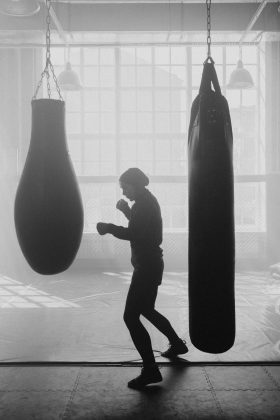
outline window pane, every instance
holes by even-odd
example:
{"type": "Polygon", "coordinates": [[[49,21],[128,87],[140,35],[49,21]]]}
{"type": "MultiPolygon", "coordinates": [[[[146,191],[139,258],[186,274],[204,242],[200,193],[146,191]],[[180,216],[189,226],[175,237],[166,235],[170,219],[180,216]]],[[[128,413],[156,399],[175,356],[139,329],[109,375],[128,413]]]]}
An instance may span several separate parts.
{"type": "Polygon", "coordinates": [[[138,140],[137,151],[137,159],[142,160],[140,161],[152,160],[153,158],[153,145],[152,141],[148,140],[140,140],[139,142],[138,140]]]}
{"type": "Polygon", "coordinates": [[[121,67],[120,71],[121,75],[121,85],[126,87],[135,86],[136,82],[135,71],[135,67],[121,67]]]}
{"type": "Polygon", "coordinates": [[[245,106],[252,106],[257,105],[257,91],[252,89],[244,89],[242,92],[242,104],[245,106]]]}
{"type": "Polygon", "coordinates": [[[155,116],[155,126],[156,132],[161,133],[168,133],[170,128],[169,115],[168,113],[156,113],[155,116]]]}
{"type": "Polygon", "coordinates": [[[179,90],[175,89],[177,90],[173,90],[170,92],[171,100],[171,110],[174,111],[186,111],[187,102],[186,91],[184,90],[179,90]]]}
{"type": "MultiPolygon", "coordinates": [[[[115,162],[113,161],[107,162],[109,161],[104,161],[100,162],[100,175],[104,176],[109,175],[114,175],[116,170],[115,167],[115,162]]],[[[115,208],[115,204],[114,206],[109,208],[109,211],[113,213],[113,209],[115,208]]],[[[110,220],[114,219],[113,218],[111,215],[110,219],[109,218],[108,216],[107,220],[110,220]]]]}
{"type": "Polygon", "coordinates": [[[107,47],[105,48],[101,48],[100,51],[100,65],[113,65],[115,60],[114,51],[114,49],[112,48],[107,47]]]}
{"type": "Polygon", "coordinates": [[[169,67],[165,66],[155,67],[155,82],[156,86],[159,86],[168,87],[170,82],[170,76],[169,67]]]}
{"type": "Polygon", "coordinates": [[[130,140],[124,140],[122,141],[121,142],[121,159],[124,161],[128,161],[132,160],[136,161],[137,156],[136,151],[136,141],[130,140]]]}
{"type": "Polygon", "coordinates": [[[69,48],[69,60],[68,59],[66,60],[71,62],[72,65],[79,65],[80,63],[81,49],[78,47],[73,47],[69,48]]]}
{"type": "Polygon", "coordinates": [[[88,161],[97,161],[97,163],[100,159],[100,148],[99,141],[97,140],[89,140],[91,141],[86,140],[85,143],[85,160],[88,161]]]}
{"type": "Polygon", "coordinates": [[[205,46],[194,46],[196,47],[192,47],[192,63],[195,64],[200,64],[202,65],[205,60],[207,56],[207,47],[205,46]]]}
{"type": "Polygon", "coordinates": [[[180,229],[186,228],[186,210],[182,207],[175,207],[173,208],[172,209],[172,227],[175,228],[182,228],[180,229]]]}
{"type": "Polygon", "coordinates": [[[67,134],[76,134],[81,132],[81,114],[77,113],[70,113],[70,112],[66,114],[66,130],[67,134]]]}
{"type": "Polygon", "coordinates": [[[145,113],[139,112],[137,116],[138,124],[138,132],[143,133],[149,133],[153,131],[152,119],[152,115],[149,113],[145,113]]]}
{"type": "Polygon", "coordinates": [[[111,91],[104,91],[104,89],[101,93],[100,97],[101,107],[101,111],[107,111],[105,112],[114,111],[115,107],[115,93],[111,91]]]}
{"type": "Polygon", "coordinates": [[[172,66],[170,70],[171,74],[171,86],[177,87],[181,87],[186,86],[186,70],[184,66],[172,66]]]}
{"type": "MultiPolygon", "coordinates": [[[[223,51],[221,46],[219,46],[211,45],[211,55],[214,61],[215,61],[215,65],[220,64],[222,64],[223,60],[223,51]]],[[[205,58],[206,60],[206,55],[205,58]]]]}
{"type": "Polygon", "coordinates": [[[168,47],[156,47],[155,50],[155,64],[169,64],[170,62],[170,48],[168,47]]]}
{"type": "Polygon", "coordinates": [[[152,62],[152,48],[150,47],[139,47],[136,49],[137,63],[138,64],[142,65],[145,64],[151,64],[152,62]]]}
{"type": "Polygon", "coordinates": [[[81,111],[81,96],[80,92],[70,91],[71,92],[67,92],[67,96],[65,95],[66,108],[67,112],[70,112],[81,111]]]}
{"type": "Polygon", "coordinates": [[[112,113],[103,113],[100,115],[101,119],[101,130],[99,130],[103,133],[111,133],[115,132],[115,115],[112,113]]]}
{"type": "Polygon", "coordinates": [[[85,66],[84,69],[84,82],[85,86],[91,86],[98,87],[99,85],[99,68],[97,67],[91,67],[85,66]]]}
{"type": "Polygon", "coordinates": [[[230,108],[239,108],[240,106],[240,101],[241,97],[240,95],[241,91],[239,90],[227,89],[226,95],[229,105],[230,108]]]}
{"type": "Polygon", "coordinates": [[[227,46],[226,49],[226,60],[227,64],[234,64],[236,67],[236,64],[239,58],[239,47],[237,46],[227,46]]]}
{"type": "Polygon", "coordinates": [[[156,160],[158,161],[165,160],[169,160],[170,158],[170,141],[168,140],[156,140],[156,160]]]}
{"type": "Polygon", "coordinates": [[[154,174],[153,173],[153,162],[150,160],[143,160],[145,161],[138,160],[137,164],[140,169],[145,173],[148,175],[154,174]]]}
{"type": "Polygon", "coordinates": [[[99,61],[99,49],[97,48],[85,48],[83,49],[84,59],[84,64],[87,65],[98,65],[99,61]]]}
{"type": "Polygon", "coordinates": [[[114,86],[115,82],[115,74],[114,67],[102,67],[100,70],[100,87],[110,87],[114,86]]]}
{"type": "Polygon", "coordinates": [[[192,69],[192,87],[197,86],[199,87],[200,86],[202,74],[203,66],[193,66],[192,69]]]}
{"type": "Polygon", "coordinates": [[[99,95],[98,91],[85,91],[84,94],[84,103],[85,111],[92,112],[98,112],[99,110],[99,95]]]}
{"type": "Polygon", "coordinates": [[[126,48],[122,47],[120,50],[120,60],[122,65],[135,65],[135,48],[126,48]]]}
{"type": "Polygon", "coordinates": [[[152,111],[152,95],[151,91],[146,90],[139,90],[137,93],[137,106],[139,111],[152,111]]]}
{"type": "Polygon", "coordinates": [[[124,91],[124,89],[121,93],[120,99],[121,105],[121,110],[124,111],[135,111],[136,109],[136,93],[134,90],[130,90],[124,91]]]}
{"type": "Polygon", "coordinates": [[[155,171],[156,175],[170,175],[170,161],[157,161],[155,165],[155,171]]]}
{"type": "Polygon", "coordinates": [[[113,141],[107,140],[103,140],[100,142],[101,150],[101,162],[105,161],[109,161],[113,162],[115,159],[115,144],[113,141]]]}
{"type": "Polygon", "coordinates": [[[81,160],[81,145],[79,141],[77,140],[68,140],[68,147],[72,162],[81,160]]]}
{"type": "Polygon", "coordinates": [[[251,183],[249,184],[243,183],[241,184],[235,184],[235,212],[236,228],[240,231],[248,231],[259,232],[265,230],[265,208],[263,204],[265,201],[265,183],[251,183]]]}
{"type": "Polygon", "coordinates": [[[246,45],[242,47],[242,59],[244,64],[255,64],[257,61],[257,50],[256,46],[254,46],[246,45]]]}
{"type": "Polygon", "coordinates": [[[122,113],[121,116],[121,131],[125,133],[134,132],[136,132],[136,114],[134,113],[122,113]]]}
{"type": "Polygon", "coordinates": [[[86,113],[84,119],[84,128],[86,133],[91,134],[95,133],[99,133],[100,130],[99,115],[98,113],[86,113]]]}
{"type": "Polygon", "coordinates": [[[142,66],[138,66],[137,69],[137,84],[140,86],[151,86],[152,84],[152,67],[145,66],[147,67],[142,66]]]}
{"type": "Polygon", "coordinates": [[[54,66],[60,65],[64,67],[65,63],[65,57],[64,53],[65,53],[64,49],[56,47],[52,47],[51,52],[51,59],[54,66]]]}
{"type": "Polygon", "coordinates": [[[171,47],[171,64],[186,64],[186,47],[171,47]]]}
{"type": "Polygon", "coordinates": [[[128,168],[133,167],[137,167],[138,163],[136,159],[135,157],[135,159],[123,160],[121,160],[120,165],[120,171],[121,173],[127,170],[128,168]]]}
{"type": "Polygon", "coordinates": [[[169,90],[157,90],[155,94],[155,110],[158,111],[169,111],[170,107],[170,94],[169,90]]]}
{"type": "Polygon", "coordinates": [[[91,161],[85,161],[83,165],[83,174],[85,175],[92,176],[96,176],[100,175],[100,166],[98,161],[93,162],[91,161]]]}
{"type": "Polygon", "coordinates": [[[172,146],[172,160],[177,161],[186,159],[187,151],[187,139],[185,140],[180,140],[176,139],[171,142],[172,146]]]}

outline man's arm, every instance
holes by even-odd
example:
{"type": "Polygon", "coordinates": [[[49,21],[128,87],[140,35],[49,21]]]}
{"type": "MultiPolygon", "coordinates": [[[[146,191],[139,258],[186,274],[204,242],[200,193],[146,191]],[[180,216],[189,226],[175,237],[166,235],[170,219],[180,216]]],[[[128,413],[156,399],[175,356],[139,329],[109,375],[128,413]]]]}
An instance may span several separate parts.
{"type": "MultiPolygon", "coordinates": [[[[138,206],[131,209],[129,227],[118,226],[114,224],[110,223],[101,223],[102,228],[100,233],[100,228],[96,227],[100,234],[104,234],[109,233],[119,239],[127,240],[132,241],[138,241],[142,239],[147,235],[147,231],[150,225],[151,214],[150,210],[145,206],[138,206]]],[[[100,222],[98,225],[100,226],[100,222]]]]}
{"type": "Polygon", "coordinates": [[[151,210],[147,206],[143,205],[134,205],[132,209],[130,209],[130,220],[129,224],[127,228],[121,226],[111,225],[110,229],[110,233],[114,236],[120,239],[128,240],[133,241],[141,241],[141,239],[145,238],[147,234],[147,230],[149,229],[151,216],[151,210]]]}
{"type": "Polygon", "coordinates": [[[118,226],[113,224],[109,224],[109,232],[107,233],[111,233],[114,236],[119,239],[127,240],[131,240],[131,233],[129,227],[118,226]]]}

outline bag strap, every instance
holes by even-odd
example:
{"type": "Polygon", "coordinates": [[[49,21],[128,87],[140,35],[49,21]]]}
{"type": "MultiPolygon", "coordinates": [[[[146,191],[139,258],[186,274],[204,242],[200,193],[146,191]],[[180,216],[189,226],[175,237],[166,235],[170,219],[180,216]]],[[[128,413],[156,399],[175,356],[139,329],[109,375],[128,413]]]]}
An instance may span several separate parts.
{"type": "Polygon", "coordinates": [[[200,86],[199,93],[207,93],[211,91],[211,83],[212,83],[216,93],[220,95],[221,95],[221,90],[217,76],[217,74],[215,68],[213,59],[209,56],[204,62],[203,64],[204,64],[201,82],[200,86]],[[210,60],[210,62],[207,61],[210,60]]]}

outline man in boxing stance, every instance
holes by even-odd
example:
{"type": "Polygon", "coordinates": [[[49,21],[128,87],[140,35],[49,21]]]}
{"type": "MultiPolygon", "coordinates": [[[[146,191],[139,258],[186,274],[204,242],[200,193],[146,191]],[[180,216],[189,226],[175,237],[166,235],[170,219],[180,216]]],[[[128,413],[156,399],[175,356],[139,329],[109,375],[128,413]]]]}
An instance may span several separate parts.
{"type": "Polygon", "coordinates": [[[156,383],[162,381],[162,376],[156,363],[149,334],[140,320],[140,315],[144,316],[161,332],[167,337],[170,343],[168,350],[160,354],[165,357],[173,358],[188,351],[185,341],[179,338],[168,320],[154,308],[159,285],[161,284],[164,267],[161,245],[162,241],[162,221],[160,207],[155,197],[146,187],[149,183],[149,179],[139,168],[130,168],[121,175],[119,181],[124,196],[134,203],[131,209],[124,199],[119,200],[116,206],[118,210],[122,211],[129,221],[128,227],[117,226],[110,223],[97,223],[97,229],[100,235],[109,233],[117,238],[130,241],[131,247],[131,262],[134,268],[130,287],[127,296],[124,314],[124,319],[135,346],[143,361],[143,367],[139,376],[127,383],[129,387],[139,389],[151,383],[156,383]]]}

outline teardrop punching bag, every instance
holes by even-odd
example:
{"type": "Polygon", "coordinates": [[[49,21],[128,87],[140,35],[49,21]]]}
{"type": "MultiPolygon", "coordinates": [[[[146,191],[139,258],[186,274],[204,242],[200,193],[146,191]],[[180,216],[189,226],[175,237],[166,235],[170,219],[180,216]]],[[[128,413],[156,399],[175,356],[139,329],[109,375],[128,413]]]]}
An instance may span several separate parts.
{"type": "Polygon", "coordinates": [[[50,99],[37,99],[32,101],[32,128],[30,145],[25,164],[16,194],[14,213],[16,232],[21,249],[29,265],[38,273],[48,275],[57,274],[67,269],[73,261],[79,248],[82,236],[83,226],[83,210],[81,197],[74,171],[68,152],[65,128],[65,101],[50,99]]]}
{"type": "Polygon", "coordinates": [[[202,351],[212,353],[221,353],[226,351],[233,345],[235,337],[234,267],[235,261],[234,214],[233,143],[231,122],[227,100],[222,96],[213,61],[209,56],[211,62],[205,62],[201,82],[200,90],[192,105],[188,141],[189,173],[189,320],[190,338],[195,347],[202,351]],[[210,88],[212,81],[215,91],[210,88]]]}

